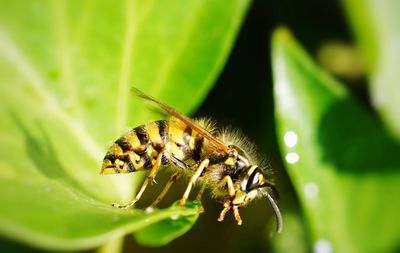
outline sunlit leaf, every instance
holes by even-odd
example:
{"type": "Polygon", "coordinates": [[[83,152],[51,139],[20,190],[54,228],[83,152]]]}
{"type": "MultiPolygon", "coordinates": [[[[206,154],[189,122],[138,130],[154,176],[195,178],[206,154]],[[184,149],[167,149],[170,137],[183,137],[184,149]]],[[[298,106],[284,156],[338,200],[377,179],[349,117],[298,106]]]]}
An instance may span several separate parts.
{"type": "Polygon", "coordinates": [[[2,226],[1,235],[29,243],[35,246],[50,249],[59,249],[68,250],[90,248],[101,244],[114,237],[139,230],[144,227],[174,216],[184,219],[188,216],[197,217],[198,211],[197,206],[182,209],[176,206],[166,209],[154,211],[150,213],[140,210],[120,210],[98,201],[70,188],[59,182],[48,180],[32,181],[24,179],[2,179],[0,186],[0,192],[4,195],[2,199],[3,203],[0,207],[1,216],[0,221],[2,226]],[[25,194],[21,194],[13,188],[30,190],[25,194]],[[40,196],[40,200],[35,198],[40,196]]]}
{"type": "MultiPolygon", "coordinates": [[[[184,210],[170,209],[149,214],[138,211],[114,210],[109,207],[112,202],[125,203],[131,199],[143,174],[137,173],[126,175],[100,176],[99,172],[102,159],[110,143],[121,136],[126,129],[161,117],[145,107],[144,102],[131,94],[130,89],[133,85],[186,113],[190,113],[201,103],[224,65],[249,2],[245,0],[226,1],[196,0],[172,3],[164,1],[125,1],[121,2],[63,0],[59,1],[3,1],[0,5],[0,119],[0,202],[0,234],[37,246],[54,249],[77,249],[91,247],[104,243],[108,239],[114,238],[139,229],[173,215],[197,217],[195,207],[184,210]]],[[[197,219],[192,217],[190,226],[197,219]]]]}

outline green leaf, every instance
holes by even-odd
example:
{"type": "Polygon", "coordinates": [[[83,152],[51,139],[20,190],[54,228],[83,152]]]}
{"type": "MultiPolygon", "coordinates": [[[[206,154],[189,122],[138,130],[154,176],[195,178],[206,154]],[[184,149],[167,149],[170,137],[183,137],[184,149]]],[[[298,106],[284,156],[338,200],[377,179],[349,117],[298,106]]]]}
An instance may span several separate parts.
{"type": "Polygon", "coordinates": [[[56,249],[77,249],[91,247],[105,242],[107,238],[114,238],[136,230],[172,215],[193,215],[194,208],[185,211],[169,209],[149,215],[138,211],[121,212],[105,208],[114,202],[125,203],[131,199],[142,178],[142,173],[106,176],[99,175],[102,159],[110,143],[121,136],[127,129],[161,117],[144,106],[145,102],[131,95],[130,88],[134,86],[158,98],[185,113],[190,113],[201,103],[224,65],[248,5],[248,0],[223,1],[199,0],[173,2],[159,1],[124,1],[119,3],[104,1],[17,1],[0,3],[0,143],[0,201],[8,204],[0,209],[0,234],[41,247],[56,249]],[[158,218],[148,223],[136,224],[155,214],[158,218]],[[108,220],[107,224],[100,223],[100,218],[108,220]],[[50,216],[48,221],[44,220],[43,214],[50,216]],[[119,220],[119,215],[125,219],[124,223],[119,220]]]}
{"type": "Polygon", "coordinates": [[[400,207],[398,199],[400,192],[400,159],[399,155],[400,146],[385,130],[376,118],[348,93],[345,87],[320,70],[310,58],[285,29],[278,29],[273,38],[273,56],[274,90],[276,106],[276,116],[279,142],[289,175],[294,185],[304,210],[309,226],[313,248],[327,248],[337,252],[390,252],[399,247],[400,231],[400,221],[395,218],[400,207]]]}
{"type": "MultiPolygon", "coordinates": [[[[195,215],[180,217],[176,215],[170,217],[172,218],[163,220],[160,222],[149,226],[135,233],[135,239],[141,244],[146,246],[155,247],[163,246],[186,232],[190,229],[193,223],[197,220],[199,213],[196,213],[195,215]]],[[[186,205],[192,208],[197,208],[198,211],[201,207],[201,204],[193,202],[186,205]]],[[[175,208],[179,205],[179,201],[174,204],[175,208]]]]}
{"type": "Polygon", "coordinates": [[[151,213],[140,210],[120,210],[98,201],[70,188],[59,182],[48,180],[32,181],[24,179],[2,179],[0,186],[0,192],[4,195],[2,199],[0,223],[2,225],[1,234],[38,247],[57,250],[87,249],[101,244],[112,238],[136,231],[142,228],[163,220],[170,220],[173,216],[178,216],[185,220],[187,216],[196,218],[199,211],[197,206],[192,206],[182,209],[176,206],[161,210],[155,210],[151,213]],[[30,190],[25,194],[21,194],[19,189],[30,190]],[[31,196],[41,196],[40,200],[31,196]]]}
{"type": "Polygon", "coordinates": [[[399,97],[400,91],[400,87],[398,84],[398,67],[400,63],[400,18],[398,14],[400,10],[400,2],[396,0],[374,0],[370,1],[354,0],[343,0],[344,6],[362,52],[366,60],[367,66],[369,71],[370,87],[373,103],[390,131],[400,140],[400,114],[397,112],[400,107],[400,101],[399,97]]]}

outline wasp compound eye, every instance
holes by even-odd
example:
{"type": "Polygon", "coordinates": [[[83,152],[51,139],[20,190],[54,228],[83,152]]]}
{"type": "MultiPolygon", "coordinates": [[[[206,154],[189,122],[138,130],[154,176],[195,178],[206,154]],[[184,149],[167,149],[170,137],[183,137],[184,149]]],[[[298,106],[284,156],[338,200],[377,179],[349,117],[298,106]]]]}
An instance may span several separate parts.
{"type": "Polygon", "coordinates": [[[246,191],[248,192],[259,187],[259,181],[260,169],[258,168],[256,169],[255,169],[253,173],[249,176],[246,186],[246,191]]]}

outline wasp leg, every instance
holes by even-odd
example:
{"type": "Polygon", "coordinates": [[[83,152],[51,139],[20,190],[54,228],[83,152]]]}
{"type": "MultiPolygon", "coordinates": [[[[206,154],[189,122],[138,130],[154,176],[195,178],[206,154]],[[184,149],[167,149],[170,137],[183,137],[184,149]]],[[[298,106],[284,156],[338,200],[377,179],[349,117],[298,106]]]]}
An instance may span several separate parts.
{"type": "Polygon", "coordinates": [[[179,205],[181,208],[185,206],[186,201],[188,198],[191,190],[194,184],[200,176],[204,169],[207,167],[209,163],[209,159],[206,159],[201,162],[201,163],[191,178],[185,192],[180,201],[180,205],[179,205]]]}
{"type": "MultiPolygon", "coordinates": [[[[227,212],[232,208],[233,210],[234,216],[236,221],[238,225],[241,225],[242,224],[242,220],[239,213],[239,206],[237,205],[231,205],[231,201],[228,201],[224,203],[224,209],[222,210],[218,219],[218,221],[223,221],[227,212]]],[[[231,197],[231,199],[235,197],[235,191],[234,187],[233,182],[230,176],[229,177],[228,175],[223,178],[223,182],[227,184],[229,196],[231,197]]]]}
{"type": "Polygon", "coordinates": [[[176,171],[170,178],[166,185],[162,191],[156,199],[150,206],[150,207],[154,207],[158,205],[158,204],[163,198],[166,194],[170,188],[182,175],[181,171],[176,171]]]}
{"type": "MultiPolygon", "coordinates": [[[[204,184],[199,191],[197,195],[196,200],[200,203],[201,203],[201,199],[205,189],[205,184],[204,184]]],[[[200,213],[204,213],[205,211],[204,207],[202,205],[199,211],[200,213]]]]}
{"type": "Polygon", "coordinates": [[[162,157],[164,156],[165,152],[164,150],[157,155],[156,161],[151,170],[149,174],[145,180],[139,191],[136,196],[130,203],[126,205],[122,205],[115,203],[111,206],[119,208],[124,209],[130,208],[132,206],[139,200],[146,188],[149,183],[150,182],[154,182],[154,179],[157,174],[162,162],[162,157]]]}
{"type": "Polygon", "coordinates": [[[197,195],[196,200],[201,201],[201,199],[205,189],[205,185],[203,185],[199,191],[197,195]]]}
{"type": "Polygon", "coordinates": [[[239,206],[237,205],[233,205],[232,209],[233,209],[235,219],[238,225],[242,225],[242,220],[239,213],[239,206]]]}
{"type": "MultiPolygon", "coordinates": [[[[233,182],[230,176],[228,176],[228,175],[224,177],[222,182],[227,185],[228,189],[228,193],[231,199],[235,196],[235,191],[234,187],[233,182]]],[[[226,214],[231,208],[231,201],[226,201],[224,204],[224,209],[222,210],[218,219],[220,222],[224,220],[226,214]]]]}
{"type": "Polygon", "coordinates": [[[234,187],[233,182],[230,176],[228,176],[228,175],[224,177],[222,182],[225,184],[227,184],[229,196],[232,198],[235,196],[235,191],[234,187]]]}
{"type": "Polygon", "coordinates": [[[219,222],[222,222],[224,219],[226,214],[231,208],[231,206],[230,201],[228,201],[224,203],[224,209],[222,210],[218,219],[219,222]]]}

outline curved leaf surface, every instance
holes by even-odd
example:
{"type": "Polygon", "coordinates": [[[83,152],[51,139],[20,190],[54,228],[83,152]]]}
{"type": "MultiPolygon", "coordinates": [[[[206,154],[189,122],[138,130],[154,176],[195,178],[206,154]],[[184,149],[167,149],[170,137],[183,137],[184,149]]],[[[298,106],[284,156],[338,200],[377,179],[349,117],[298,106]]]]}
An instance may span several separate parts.
{"type": "MultiPolygon", "coordinates": [[[[189,230],[198,217],[199,213],[196,213],[196,215],[193,215],[181,217],[178,215],[174,215],[169,218],[171,219],[166,219],[154,225],[147,226],[147,227],[135,233],[135,238],[140,244],[152,247],[156,247],[164,245],[168,243],[177,237],[183,234],[189,230]]],[[[190,203],[188,203],[187,207],[195,207],[199,208],[202,206],[197,201],[190,203]]],[[[175,203],[175,207],[178,207],[179,201],[175,203]]]]}
{"type": "Polygon", "coordinates": [[[63,0],[59,1],[13,1],[0,3],[0,146],[0,201],[7,204],[0,208],[0,231],[2,235],[45,248],[70,250],[91,247],[105,242],[106,238],[113,238],[139,229],[173,215],[197,217],[195,206],[186,210],[169,209],[149,214],[138,211],[120,211],[110,209],[108,205],[114,202],[124,203],[130,200],[143,174],[100,176],[99,172],[102,159],[109,144],[120,136],[126,129],[160,117],[144,106],[144,102],[131,95],[130,88],[134,86],[162,100],[185,113],[190,113],[201,103],[225,62],[249,2],[248,0],[223,1],[204,1],[200,0],[172,2],[158,1],[124,1],[120,2],[63,0]]]}
{"type": "Polygon", "coordinates": [[[57,181],[43,180],[33,182],[28,180],[14,179],[2,179],[0,186],[3,204],[0,208],[1,215],[0,220],[2,227],[1,234],[6,237],[10,237],[41,248],[69,250],[90,248],[101,244],[115,237],[139,230],[145,227],[163,220],[167,221],[174,217],[192,217],[193,224],[198,215],[198,206],[182,209],[176,206],[161,210],[155,210],[150,213],[140,210],[120,210],[98,201],[57,181]],[[18,189],[25,189],[29,190],[25,195],[20,194],[18,189]],[[41,196],[40,202],[31,196],[41,196]],[[17,208],[15,202],[19,203],[17,208]]]}
{"type": "Polygon", "coordinates": [[[278,126],[278,138],[287,169],[299,197],[308,221],[313,247],[317,249],[322,248],[338,252],[391,252],[399,246],[400,232],[400,222],[395,218],[400,206],[397,200],[400,190],[399,183],[400,177],[400,161],[399,154],[400,146],[385,130],[376,117],[351,96],[345,87],[320,70],[310,58],[285,29],[278,29],[273,38],[274,89],[276,106],[276,118],[278,126]]]}

